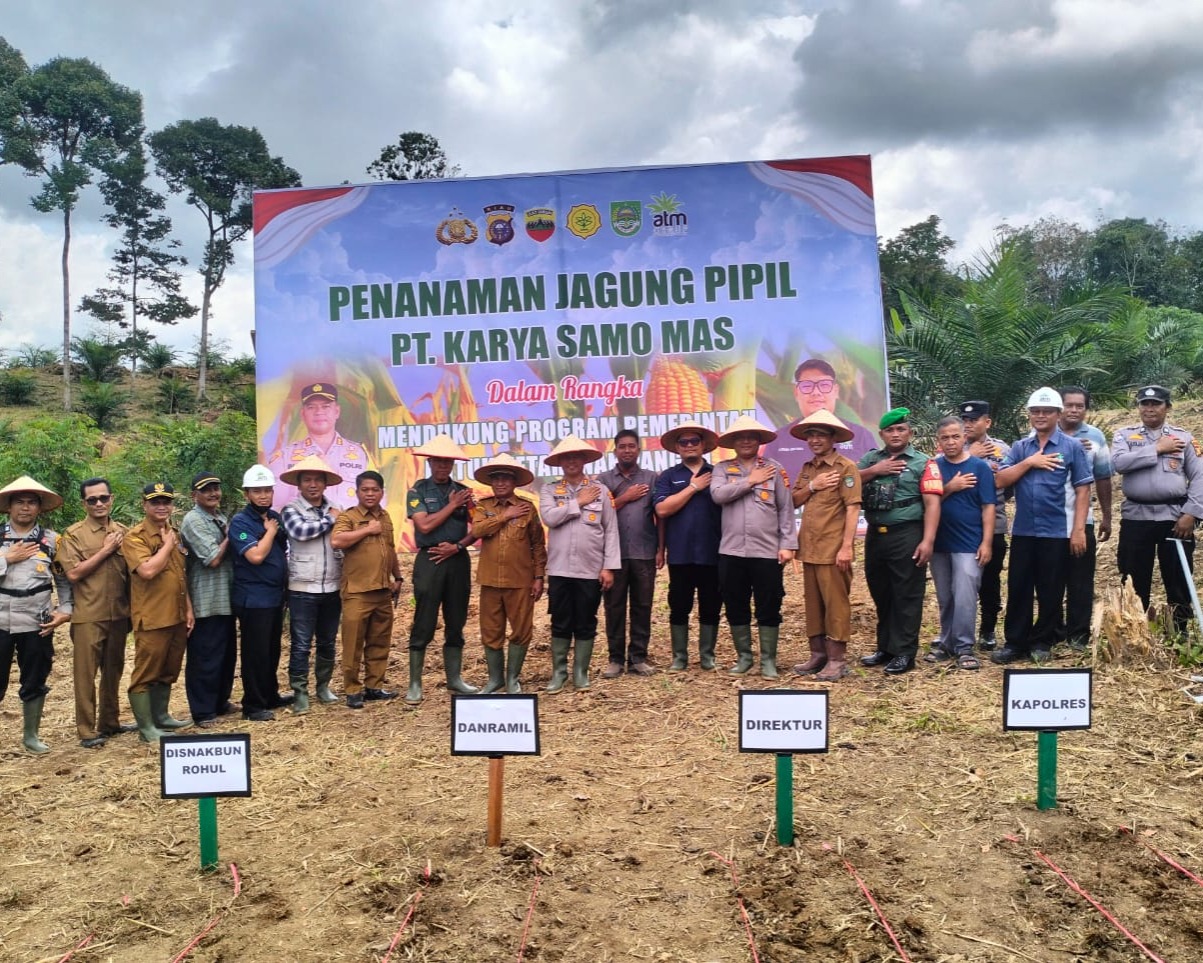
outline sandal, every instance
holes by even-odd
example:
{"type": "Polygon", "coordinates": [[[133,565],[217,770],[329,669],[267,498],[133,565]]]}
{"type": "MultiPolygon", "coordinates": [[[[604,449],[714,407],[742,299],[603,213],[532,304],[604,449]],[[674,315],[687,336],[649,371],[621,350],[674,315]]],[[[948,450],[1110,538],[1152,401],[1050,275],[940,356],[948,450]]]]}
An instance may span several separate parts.
{"type": "Polygon", "coordinates": [[[924,663],[942,663],[950,660],[954,657],[949,653],[941,649],[934,649],[926,654],[923,658],[924,663]]]}
{"type": "Polygon", "coordinates": [[[978,659],[970,653],[960,655],[957,659],[957,668],[967,670],[975,670],[980,669],[980,663],[978,659]]]}

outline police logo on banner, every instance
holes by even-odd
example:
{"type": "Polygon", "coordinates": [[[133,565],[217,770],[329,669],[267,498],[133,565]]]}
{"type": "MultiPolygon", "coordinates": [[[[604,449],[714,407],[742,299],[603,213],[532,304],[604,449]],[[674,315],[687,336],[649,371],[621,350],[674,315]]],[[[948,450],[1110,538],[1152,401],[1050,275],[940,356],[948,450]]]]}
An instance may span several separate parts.
{"type": "Polygon", "coordinates": [[[566,226],[570,232],[582,239],[586,239],[596,234],[600,228],[602,222],[601,215],[596,206],[591,204],[579,204],[573,206],[568,213],[566,220],[566,226]]]}
{"type": "Polygon", "coordinates": [[[526,232],[534,240],[541,243],[551,238],[554,233],[556,225],[556,215],[554,209],[544,208],[533,208],[525,211],[524,218],[526,232]]]}
{"type": "Polygon", "coordinates": [[[611,202],[610,211],[611,227],[615,234],[621,237],[632,237],[638,234],[642,227],[642,205],[638,200],[611,202]]]}
{"type": "Polygon", "coordinates": [[[457,209],[452,209],[448,216],[439,223],[435,233],[436,239],[442,244],[448,246],[455,244],[472,244],[478,239],[479,230],[474,222],[465,216],[457,209]]]}
{"type": "Polygon", "coordinates": [[[488,205],[483,209],[487,219],[486,230],[486,235],[489,242],[501,246],[513,240],[515,236],[513,221],[514,206],[503,204],[488,205]]]}

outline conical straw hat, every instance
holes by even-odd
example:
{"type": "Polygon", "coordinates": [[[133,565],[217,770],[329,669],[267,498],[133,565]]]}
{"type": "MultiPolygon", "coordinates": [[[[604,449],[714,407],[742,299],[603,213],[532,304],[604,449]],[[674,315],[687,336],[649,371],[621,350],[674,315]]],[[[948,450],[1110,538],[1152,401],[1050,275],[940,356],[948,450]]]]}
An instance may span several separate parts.
{"type": "Polygon", "coordinates": [[[693,421],[687,421],[664,433],[660,438],[661,446],[664,450],[677,452],[677,439],[683,434],[697,432],[702,438],[702,453],[712,452],[718,445],[718,436],[713,430],[693,421]]]}
{"type": "Polygon", "coordinates": [[[819,409],[790,428],[790,433],[793,437],[802,439],[807,429],[817,427],[832,429],[836,443],[851,441],[854,436],[852,431],[837,417],[825,409],[819,409]]]}
{"type": "Polygon", "coordinates": [[[37,494],[41,500],[40,513],[55,510],[63,504],[63,498],[27,475],[23,475],[0,490],[0,512],[5,513],[9,512],[12,495],[20,493],[30,493],[37,494]]]}
{"type": "Polygon", "coordinates": [[[602,457],[602,453],[575,435],[570,434],[559,442],[553,451],[544,458],[544,463],[549,467],[560,467],[562,456],[569,454],[580,454],[584,456],[586,463],[596,461],[602,457]]]}
{"type": "Polygon", "coordinates": [[[318,455],[309,455],[288,470],[279,475],[279,481],[295,486],[299,484],[301,474],[307,472],[324,474],[327,485],[338,485],[345,479],[328,466],[328,464],[318,455]]]}
{"type": "Polygon", "coordinates": [[[431,439],[423,445],[413,451],[415,455],[428,458],[442,458],[463,461],[469,460],[469,456],[447,434],[440,434],[431,439]]]}
{"type": "Polygon", "coordinates": [[[501,453],[475,471],[474,476],[475,480],[483,484],[491,484],[493,474],[501,470],[514,474],[516,486],[523,486],[531,484],[534,479],[533,473],[526,468],[508,453],[501,453]]]}
{"type": "Polygon", "coordinates": [[[760,444],[766,444],[776,439],[777,433],[759,422],[754,418],[746,415],[742,415],[730,424],[727,430],[719,439],[719,446],[726,448],[732,448],[734,436],[748,432],[754,432],[759,436],[760,444]]]}

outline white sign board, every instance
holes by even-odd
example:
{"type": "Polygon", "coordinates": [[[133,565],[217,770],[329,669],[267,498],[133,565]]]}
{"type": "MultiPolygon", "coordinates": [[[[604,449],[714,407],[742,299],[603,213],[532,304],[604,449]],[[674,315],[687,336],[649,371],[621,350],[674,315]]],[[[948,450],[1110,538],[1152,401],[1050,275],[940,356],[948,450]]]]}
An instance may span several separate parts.
{"type": "Polygon", "coordinates": [[[1069,670],[1047,669],[1009,669],[1004,672],[1003,697],[1003,726],[1005,730],[1057,731],[1090,728],[1092,707],[1092,669],[1086,668],[1069,670]]]}
{"type": "Polygon", "coordinates": [[[451,755],[478,755],[495,756],[540,754],[537,700],[536,695],[453,695],[451,710],[451,755]]]}
{"type": "Polygon", "coordinates": [[[219,735],[186,735],[162,736],[159,741],[161,769],[161,794],[163,798],[193,798],[227,796],[251,797],[250,762],[250,736],[244,732],[219,735]]]}
{"type": "Polygon", "coordinates": [[[823,753],[828,751],[828,692],[824,690],[763,690],[740,692],[739,747],[741,752],[804,753],[823,753]]]}

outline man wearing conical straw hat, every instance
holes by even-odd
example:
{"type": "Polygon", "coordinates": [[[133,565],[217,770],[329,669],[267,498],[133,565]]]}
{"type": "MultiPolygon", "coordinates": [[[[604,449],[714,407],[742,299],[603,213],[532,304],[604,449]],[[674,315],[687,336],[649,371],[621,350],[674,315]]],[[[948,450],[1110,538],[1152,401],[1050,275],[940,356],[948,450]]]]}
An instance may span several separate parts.
{"type": "Polygon", "coordinates": [[[480,691],[485,694],[503,689],[510,694],[521,693],[519,676],[532,637],[534,604],[543,594],[547,558],[543,526],[533,503],[515,495],[515,487],[529,485],[533,480],[533,474],[507,453],[502,453],[476,471],[474,476],[478,482],[492,486],[493,494],[478,501],[473,513],[472,536],[480,541],[480,554],[477,576],[481,587],[478,607],[480,631],[489,670],[489,681],[480,691]],[[507,618],[511,628],[508,652],[503,651],[507,618]]]}
{"type": "Polygon", "coordinates": [[[740,416],[719,439],[720,446],[734,449],[736,457],[716,464],[710,493],[716,504],[722,506],[722,538],[719,549],[719,575],[724,605],[738,658],[731,674],[746,674],[753,666],[752,630],[753,600],[759,636],[760,674],[766,678],[778,678],[776,662],[784,591],[783,566],[794,558],[797,539],[792,499],[781,464],[759,456],[760,447],[776,438],[776,432],[748,416],[740,416]]]}
{"type": "Polygon", "coordinates": [[[409,639],[409,686],[405,699],[410,705],[422,702],[422,674],[427,646],[434,639],[440,608],[443,615],[445,641],[443,651],[447,688],[455,693],[470,694],[478,691],[462,679],[464,636],[471,590],[471,564],[467,549],[475,540],[469,533],[473,500],[472,489],[450,478],[455,461],[468,461],[468,456],[447,434],[440,434],[413,452],[427,460],[431,476],[417,480],[406,496],[407,517],[412,521],[418,551],[413,570],[413,585],[416,607],[409,639]]]}
{"type": "Polygon", "coordinates": [[[560,481],[543,485],[540,495],[540,513],[549,530],[547,567],[549,607],[552,623],[552,676],[547,692],[560,692],[567,680],[568,650],[574,646],[573,683],[578,691],[589,687],[588,671],[597,631],[597,614],[603,591],[613,585],[613,571],[621,566],[617,522],[608,491],[584,475],[584,466],[601,458],[602,453],[571,433],[544,459],[546,466],[564,470],[560,481]]]}
{"type": "Polygon", "coordinates": [[[70,618],[74,602],[70,582],[54,565],[58,540],[56,533],[37,524],[39,514],[61,507],[63,498],[28,476],[22,476],[0,490],[0,512],[9,517],[0,530],[0,701],[7,691],[14,652],[19,666],[19,695],[23,713],[23,745],[30,753],[45,753],[50,748],[38,737],[46,694],[50,691],[46,684],[53,661],[53,631],[70,618]],[[58,598],[52,610],[53,596],[58,598]]]}
{"type": "Polygon", "coordinates": [[[835,446],[854,437],[846,425],[830,412],[820,409],[790,428],[791,434],[807,443],[813,456],[803,465],[793,486],[793,506],[803,508],[798,548],[803,567],[806,628],[811,654],[807,661],[793,668],[797,675],[814,675],[818,681],[836,681],[847,674],[847,648],[851,632],[850,592],[855,539],[861,501],[861,477],[854,462],[840,454],[835,446]]]}
{"type": "Polygon", "coordinates": [[[718,437],[715,432],[696,422],[686,420],[660,437],[662,449],[679,454],[681,463],[659,474],[653,493],[653,507],[664,529],[669,577],[668,596],[672,659],[667,672],[680,672],[688,669],[689,625],[696,595],[699,614],[699,665],[704,670],[715,670],[715,650],[722,603],[718,579],[718,550],[721,537],[721,510],[709,496],[713,466],[703,456],[717,448],[718,437]]]}

